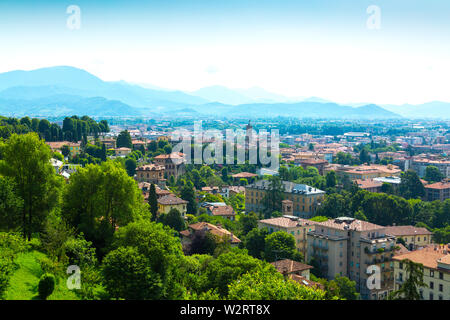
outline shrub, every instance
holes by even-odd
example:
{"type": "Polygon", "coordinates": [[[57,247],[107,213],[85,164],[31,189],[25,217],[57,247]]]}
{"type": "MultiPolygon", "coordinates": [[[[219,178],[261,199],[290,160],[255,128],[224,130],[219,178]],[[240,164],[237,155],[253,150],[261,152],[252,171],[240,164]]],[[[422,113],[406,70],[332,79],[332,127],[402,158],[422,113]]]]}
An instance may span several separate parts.
{"type": "Polygon", "coordinates": [[[27,244],[29,250],[40,250],[42,247],[41,241],[37,238],[32,238],[27,244]]]}
{"type": "Polygon", "coordinates": [[[45,300],[53,293],[55,286],[55,278],[52,274],[46,273],[41,277],[38,286],[39,297],[44,300],[45,300]]]}
{"type": "Polygon", "coordinates": [[[38,261],[44,274],[45,273],[64,276],[65,275],[63,265],[60,263],[47,257],[40,257],[42,258],[38,258],[38,261]]]}

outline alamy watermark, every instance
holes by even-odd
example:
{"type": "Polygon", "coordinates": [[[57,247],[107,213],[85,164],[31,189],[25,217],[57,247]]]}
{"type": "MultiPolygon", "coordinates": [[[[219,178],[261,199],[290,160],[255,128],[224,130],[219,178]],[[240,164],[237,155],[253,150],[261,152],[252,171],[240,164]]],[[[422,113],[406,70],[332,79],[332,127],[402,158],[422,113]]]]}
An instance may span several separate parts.
{"type": "Polygon", "coordinates": [[[79,6],[75,5],[71,5],[67,7],[66,12],[69,16],[66,21],[66,25],[69,30],[79,30],[81,27],[81,10],[79,6]]]}

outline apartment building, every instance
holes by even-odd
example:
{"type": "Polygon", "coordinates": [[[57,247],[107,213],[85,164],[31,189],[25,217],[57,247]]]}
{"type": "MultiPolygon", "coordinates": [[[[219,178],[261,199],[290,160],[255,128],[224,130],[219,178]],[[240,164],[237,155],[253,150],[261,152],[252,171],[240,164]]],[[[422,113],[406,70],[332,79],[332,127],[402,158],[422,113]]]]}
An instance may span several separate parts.
{"type": "MultiPolygon", "coordinates": [[[[303,184],[296,184],[292,182],[284,181],[282,182],[284,189],[283,196],[285,200],[289,200],[292,201],[292,208],[293,215],[305,218],[309,218],[313,216],[316,210],[318,205],[324,197],[325,191],[303,184]]],[[[245,187],[245,207],[247,212],[253,211],[256,212],[262,212],[264,209],[263,200],[266,193],[269,188],[270,181],[266,180],[260,180],[245,187]]]]}
{"type": "Polygon", "coordinates": [[[308,232],[307,236],[308,250],[308,260],[310,264],[313,258],[319,264],[322,274],[329,279],[334,279],[336,275],[345,276],[356,282],[356,289],[360,294],[362,299],[384,299],[393,289],[393,281],[394,277],[392,269],[393,265],[391,260],[395,249],[395,237],[385,233],[385,227],[377,225],[368,222],[346,217],[340,217],[316,224],[313,231],[308,232]],[[372,275],[368,271],[368,267],[373,265],[377,266],[381,273],[381,286],[377,289],[369,289],[368,284],[368,278],[372,275]]]}
{"type": "Polygon", "coordinates": [[[184,154],[179,152],[173,152],[175,153],[159,155],[154,158],[154,162],[157,164],[165,167],[165,173],[167,180],[172,175],[176,179],[185,173],[185,163],[184,154]]]}
{"type": "Polygon", "coordinates": [[[145,164],[147,165],[139,166],[136,170],[136,175],[135,179],[139,182],[145,182],[152,183],[156,185],[164,185],[165,181],[164,177],[165,167],[160,165],[152,164],[145,164]]]}
{"type": "Polygon", "coordinates": [[[450,198],[450,182],[436,182],[438,183],[429,184],[425,186],[426,196],[425,194],[425,199],[428,201],[433,201],[438,200],[443,201],[450,198]]]}
{"type": "Polygon", "coordinates": [[[423,265],[424,283],[428,286],[419,288],[419,291],[422,299],[427,300],[450,300],[450,245],[432,245],[422,249],[399,255],[394,256],[395,289],[398,290],[408,277],[408,273],[406,271],[404,260],[409,260],[423,265]]]}
{"type": "Polygon", "coordinates": [[[410,226],[389,226],[385,228],[386,233],[395,236],[397,240],[400,238],[404,240],[406,248],[409,250],[415,250],[419,248],[427,246],[431,244],[432,238],[433,233],[429,231],[425,228],[410,226]]]}
{"type": "Polygon", "coordinates": [[[379,165],[375,164],[367,165],[354,166],[344,165],[331,164],[324,168],[324,175],[331,171],[335,171],[337,175],[341,177],[345,175],[349,177],[350,180],[365,180],[383,177],[396,176],[400,176],[401,172],[400,168],[396,166],[391,164],[387,165],[379,165]]]}
{"type": "Polygon", "coordinates": [[[294,236],[297,250],[302,253],[305,258],[305,261],[307,261],[307,233],[314,230],[316,222],[304,219],[298,217],[285,215],[286,216],[260,220],[258,222],[258,228],[267,228],[270,233],[281,231],[285,232],[294,236]]]}
{"type": "Polygon", "coordinates": [[[427,167],[429,166],[433,166],[437,167],[442,174],[447,178],[450,178],[450,161],[446,160],[436,160],[427,158],[415,157],[411,160],[411,169],[415,171],[418,175],[421,178],[425,176],[425,172],[427,167]]]}

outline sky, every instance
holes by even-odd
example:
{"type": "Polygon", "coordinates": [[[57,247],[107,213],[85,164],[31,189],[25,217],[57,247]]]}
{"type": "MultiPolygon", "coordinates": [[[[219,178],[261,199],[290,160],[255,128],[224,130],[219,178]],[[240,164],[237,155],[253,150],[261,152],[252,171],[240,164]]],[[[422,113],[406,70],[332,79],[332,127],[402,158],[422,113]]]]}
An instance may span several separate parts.
{"type": "Polygon", "coordinates": [[[449,79],[450,73],[450,0],[308,0],[195,0],[187,1],[175,0],[151,1],[119,0],[97,1],[90,0],[24,1],[0,0],[0,72],[66,65],[82,68],[107,81],[123,80],[134,83],[149,84],[168,89],[191,91],[211,85],[221,85],[233,88],[261,87],[272,92],[293,97],[319,97],[340,103],[417,104],[432,101],[450,101],[449,79]],[[69,28],[73,12],[66,13],[71,4],[80,8],[79,30],[69,28]]]}

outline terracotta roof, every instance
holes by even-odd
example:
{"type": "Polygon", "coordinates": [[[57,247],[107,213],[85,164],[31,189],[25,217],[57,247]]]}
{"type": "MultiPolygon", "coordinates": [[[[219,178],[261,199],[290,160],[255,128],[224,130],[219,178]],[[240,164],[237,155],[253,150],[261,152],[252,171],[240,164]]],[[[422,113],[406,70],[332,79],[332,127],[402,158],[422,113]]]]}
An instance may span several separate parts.
{"type": "Polygon", "coordinates": [[[278,227],[287,228],[291,228],[299,226],[309,225],[313,225],[317,224],[317,222],[301,218],[293,219],[285,217],[276,217],[278,218],[273,218],[261,220],[258,221],[261,223],[278,227]]]}
{"type": "Polygon", "coordinates": [[[199,231],[204,230],[209,232],[221,238],[225,236],[232,237],[232,239],[231,243],[238,243],[242,241],[234,235],[229,231],[221,227],[205,222],[200,222],[193,224],[189,225],[189,228],[194,229],[192,230],[199,231]]]}
{"type": "Polygon", "coordinates": [[[155,159],[179,159],[183,158],[184,154],[180,152],[174,152],[170,154],[162,154],[155,157],[155,159]]]}
{"type": "Polygon", "coordinates": [[[288,278],[302,285],[308,286],[311,287],[315,287],[319,289],[324,290],[324,286],[321,284],[320,283],[309,280],[302,276],[294,274],[290,274],[288,278]]]}
{"type": "Polygon", "coordinates": [[[135,170],[140,171],[157,171],[164,170],[165,168],[165,167],[161,165],[151,164],[145,164],[147,165],[140,166],[135,170]]]}
{"type": "Polygon", "coordinates": [[[433,189],[437,190],[450,189],[450,182],[438,182],[436,183],[425,185],[426,190],[427,189],[433,189]]]}
{"type": "Polygon", "coordinates": [[[158,199],[158,203],[159,203],[163,205],[173,205],[182,204],[186,204],[189,202],[187,201],[186,201],[173,195],[167,195],[158,199]]]}
{"type": "Polygon", "coordinates": [[[283,259],[285,260],[281,260],[274,262],[270,264],[274,265],[277,270],[281,273],[292,273],[306,270],[314,268],[312,266],[295,261],[288,259],[283,259]]]}
{"type": "Polygon", "coordinates": [[[240,172],[242,173],[238,173],[231,176],[234,178],[246,178],[257,177],[258,175],[253,173],[245,172],[240,172]]]}
{"type": "Polygon", "coordinates": [[[430,235],[434,234],[426,229],[427,228],[417,227],[416,227],[408,225],[406,226],[389,226],[385,228],[385,232],[388,234],[396,236],[403,236],[422,235],[430,235]]]}
{"type": "Polygon", "coordinates": [[[224,206],[212,206],[208,207],[208,209],[214,217],[215,216],[235,216],[235,213],[232,207],[228,205],[224,206]]]}
{"type": "Polygon", "coordinates": [[[395,245],[399,247],[399,248],[400,249],[395,251],[395,255],[400,255],[410,252],[403,244],[399,243],[395,245]]]}
{"type": "Polygon", "coordinates": [[[385,228],[385,227],[368,222],[356,219],[350,218],[349,223],[343,222],[338,222],[342,219],[345,219],[345,217],[339,217],[341,218],[331,219],[330,220],[323,222],[316,222],[317,225],[319,225],[336,229],[345,230],[346,230],[345,226],[348,226],[350,231],[351,230],[362,231],[366,231],[380,229],[385,228]]]}
{"type": "Polygon", "coordinates": [[[407,259],[416,263],[419,263],[428,268],[437,269],[438,265],[438,260],[443,261],[439,259],[444,258],[444,261],[449,259],[449,252],[450,248],[448,245],[444,246],[435,245],[431,245],[419,250],[409,252],[401,255],[397,255],[393,257],[393,260],[401,261],[402,260],[407,259]]]}
{"type": "Polygon", "coordinates": [[[375,181],[372,179],[356,179],[355,182],[358,186],[359,188],[364,189],[374,188],[378,188],[382,186],[382,182],[376,181],[375,181]]]}
{"type": "Polygon", "coordinates": [[[328,164],[328,161],[327,161],[323,159],[301,159],[299,162],[302,164],[309,164],[313,165],[322,164],[328,164]]]}

